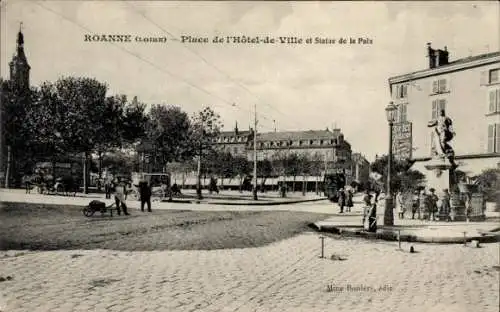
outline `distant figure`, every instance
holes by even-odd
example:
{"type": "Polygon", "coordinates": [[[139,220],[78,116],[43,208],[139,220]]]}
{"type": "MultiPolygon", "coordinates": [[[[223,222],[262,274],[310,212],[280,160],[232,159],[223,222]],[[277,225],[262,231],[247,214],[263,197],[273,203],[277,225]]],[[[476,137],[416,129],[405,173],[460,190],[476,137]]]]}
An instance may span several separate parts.
{"type": "Polygon", "coordinates": [[[437,203],[439,199],[435,193],[435,189],[433,188],[432,187],[429,191],[430,193],[427,198],[428,202],[429,216],[429,220],[435,221],[435,214],[437,210],[437,203]]]}
{"type": "MultiPolygon", "coordinates": [[[[364,226],[366,222],[368,217],[368,213],[371,207],[372,203],[371,204],[372,199],[372,195],[370,193],[368,189],[367,189],[363,198],[364,207],[363,208],[363,218],[362,223],[364,226]]],[[[366,225],[366,230],[368,230],[368,228],[366,225]]]]}
{"type": "Polygon", "coordinates": [[[375,197],[374,201],[377,202],[378,202],[378,200],[380,193],[381,193],[380,188],[376,187],[375,192],[375,197]]]}
{"type": "Polygon", "coordinates": [[[419,194],[418,190],[415,190],[413,195],[412,198],[412,219],[414,219],[416,214],[418,210],[420,205],[420,201],[419,194]]]}
{"type": "Polygon", "coordinates": [[[151,196],[152,194],[151,189],[147,181],[141,181],[138,186],[141,204],[141,211],[144,212],[144,208],[145,204],[146,204],[148,208],[148,212],[152,212],[151,207],[151,196]]]}
{"type": "Polygon", "coordinates": [[[171,189],[174,196],[178,196],[182,195],[179,187],[175,182],[174,184],[173,184],[171,189]]]}
{"type": "Polygon", "coordinates": [[[338,193],[338,204],[340,208],[340,213],[343,213],[344,211],[344,207],[346,203],[346,196],[345,192],[343,188],[341,188],[338,193]]]}
{"type": "Polygon", "coordinates": [[[418,219],[421,219],[421,217],[425,217],[425,214],[428,210],[428,204],[427,195],[424,189],[420,192],[419,199],[419,207],[417,212],[418,214],[418,219]],[[421,215],[424,214],[424,216],[421,215]]]}
{"type": "Polygon", "coordinates": [[[449,189],[444,189],[443,192],[443,196],[441,202],[441,207],[440,212],[439,214],[446,217],[446,221],[450,221],[450,194],[448,190],[449,189]]]}
{"type": "Polygon", "coordinates": [[[396,195],[396,211],[398,214],[399,219],[404,219],[404,212],[405,214],[404,208],[404,204],[403,195],[401,191],[398,191],[396,195]]]}
{"type": "Polygon", "coordinates": [[[121,215],[121,211],[123,211],[124,215],[129,215],[125,201],[126,201],[125,197],[125,193],[126,189],[125,184],[121,182],[121,181],[118,177],[118,179],[114,186],[114,192],[115,202],[118,216],[119,215],[121,215]]]}
{"type": "Polygon", "coordinates": [[[346,212],[351,212],[351,208],[353,207],[353,192],[350,188],[348,191],[347,189],[346,204],[346,212]]]}

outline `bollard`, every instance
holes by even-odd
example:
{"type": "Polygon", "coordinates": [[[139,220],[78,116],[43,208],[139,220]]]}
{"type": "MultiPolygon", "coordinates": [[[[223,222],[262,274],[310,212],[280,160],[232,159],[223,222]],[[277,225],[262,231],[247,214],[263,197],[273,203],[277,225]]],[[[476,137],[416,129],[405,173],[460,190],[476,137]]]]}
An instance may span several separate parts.
{"type": "Polygon", "coordinates": [[[320,236],[321,242],[321,258],[324,258],[324,241],[325,237],[324,236],[320,236]]]}
{"type": "Polygon", "coordinates": [[[466,233],[467,232],[463,232],[464,236],[464,246],[467,246],[466,233]]]}

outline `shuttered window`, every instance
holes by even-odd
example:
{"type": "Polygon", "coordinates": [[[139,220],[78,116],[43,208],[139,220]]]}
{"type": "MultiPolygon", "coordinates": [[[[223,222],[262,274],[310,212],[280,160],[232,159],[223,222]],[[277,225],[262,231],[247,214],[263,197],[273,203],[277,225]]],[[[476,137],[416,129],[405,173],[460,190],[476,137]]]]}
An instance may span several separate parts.
{"type": "Polygon", "coordinates": [[[495,89],[497,90],[491,90],[489,93],[489,108],[488,112],[491,113],[495,113],[500,112],[500,89],[495,89]]]}
{"type": "Polygon", "coordinates": [[[489,82],[490,84],[499,82],[499,69],[492,69],[494,70],[490,70],[489,75],[489,82]]]}
{"type": "Polygon", "coordinates": [[[448,87],[447,80],[445,79],[441,79],[433,81],[432,88],[432,94],[443,93],[448,91],[448,87]]]}
{"type": "Polygon", "coordinates": [[[488,125],[488,153],[496,153],[500,152],[500,124],[496,123],[498,124],[492,124],[488,125]]]}

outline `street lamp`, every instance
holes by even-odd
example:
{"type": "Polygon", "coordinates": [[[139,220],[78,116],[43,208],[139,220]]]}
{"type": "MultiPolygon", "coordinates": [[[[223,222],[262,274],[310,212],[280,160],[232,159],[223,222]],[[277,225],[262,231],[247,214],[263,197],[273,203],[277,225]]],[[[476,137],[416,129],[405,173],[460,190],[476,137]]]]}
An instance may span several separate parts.
{"type": "Polygon", "coordinates": [[[387,120],[389,125],[389,148],[387,172],[387,189],[385,199],[384,224],[386,226],[390,226],[394,225],[393,206],[393,198],[391,192],[391,183],[392,169],[393,155],[392,151],[393,131],[393,125],[396,119],[397,108],[392,101],[391,101],[387,107],[385,108],[387,120]]]}

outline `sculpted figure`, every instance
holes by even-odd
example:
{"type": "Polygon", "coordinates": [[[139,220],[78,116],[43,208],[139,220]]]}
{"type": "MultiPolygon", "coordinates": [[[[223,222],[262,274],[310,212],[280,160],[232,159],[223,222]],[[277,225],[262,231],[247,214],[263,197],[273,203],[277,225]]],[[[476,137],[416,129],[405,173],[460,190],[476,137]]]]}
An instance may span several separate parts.
{"type": "Polygon", "coordinates": [[[435,144],[433,152],[437,155],[448,158],[451,164],[455,167],[456,165],[454,161],[454,151],[449,142],[454,138],[455,134],[452,127],[452,120],[448,117],[446,115],[444,110],[440,110],[440,115],[437,119],[429,122],[427,127],[433,127],[434,142],[438,142],[439,144],[433,143],[435,144]]]}

